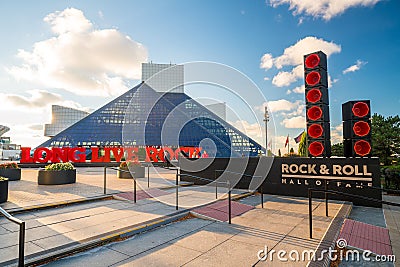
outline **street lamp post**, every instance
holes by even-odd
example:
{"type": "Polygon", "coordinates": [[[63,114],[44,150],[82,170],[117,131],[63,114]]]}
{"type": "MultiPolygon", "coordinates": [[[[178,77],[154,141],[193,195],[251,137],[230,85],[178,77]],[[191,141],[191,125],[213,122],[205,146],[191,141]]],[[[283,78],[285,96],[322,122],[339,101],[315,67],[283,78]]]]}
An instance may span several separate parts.
{"type": "Polygon", "coordinates": [[[267,106],[265,106],[264,120],[265,124],[265,133],[266,139],[265,143],[266,147],[266,154],[264,155],[268,156],[268,123],[270,118],[269,115],[267,106]]]}

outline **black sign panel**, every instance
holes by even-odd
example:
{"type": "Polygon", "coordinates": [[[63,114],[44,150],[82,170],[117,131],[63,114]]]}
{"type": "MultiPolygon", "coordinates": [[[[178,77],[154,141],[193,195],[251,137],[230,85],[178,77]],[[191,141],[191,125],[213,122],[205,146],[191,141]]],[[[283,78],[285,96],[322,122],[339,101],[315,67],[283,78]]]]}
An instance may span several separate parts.
{"type": "MultiPolygon", "coordinates": [[[[346,200],[352,202],[356,205],[372,206],[379,207],[376,203],[358,199],[356,195],[382,200],[381,191],[372,187],[380,187],[380,179],[379,162],[378,158],[270,158],[263,157],[259,158],[242,159],[238,158],[232,159],[220,158],[216,158],[203,169],[198,168],[196,171],[190,171],[193,166],[194,162],[181,162],[181,173],[193,175],[209,179],[214,179],[219,177],[219,173],[214,170],[225,170],[229,161],[248,161],[243,175],[235,187],[242,189],[248,189],[253,175],[259,175],[263,176],[263,183],[258,189],[264,193],[280,195],[306,197],[308,196],[308,188],[313,188],[324,189],[326,185],[329,190],[342,192],[355,195],[351,198],[339,195],[329,195],[330,199],[346,200]],[[269,164],[272,160],[272,165],[269,172],[262,172],[263,164],[269,164]],[[259,165],[256,174],[255,172],[257,164],[259,165]]],[[[190,181],[200,185],[206,182],[192,178],[182,176],[182,180],[190,181]]],[[[323,193],[315,193],[316,197],[323,198],[323,193]]],[[[204,159],[197,159],[196,162],[200,163],[204,159]]],[[[234,163],[233,166],[241,165],[234,163]]]]}

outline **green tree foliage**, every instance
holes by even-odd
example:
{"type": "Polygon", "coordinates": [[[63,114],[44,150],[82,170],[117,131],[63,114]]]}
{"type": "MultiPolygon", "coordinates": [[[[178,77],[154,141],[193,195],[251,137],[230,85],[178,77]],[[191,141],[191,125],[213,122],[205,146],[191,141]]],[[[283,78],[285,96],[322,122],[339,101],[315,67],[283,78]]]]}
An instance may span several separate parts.
{"type": "Polygon", "coordinates": [[[343,143],[336,143],[338,144],[333,144],[331,147],[331,155],[334,156],[342,157],[344,156],[344,152],[343,143]]]}
{"type": "Polygon", "coordinates": [[[390,116],[386,118],[381,115],[375,113],[372,117],[372,152],[373,156],[379,157],[381,164],[386,165],[391,165],[393,160],[400,154],[400,119],[399,115],[393,116],[395,117],[390,116]]]}
{"type": "Polygon", "coordinates": [[[302,157],[308,157],[308,148],[307,139],[307,135],[306,131],[304,131],[301,137],[301,139],[299,143],[298,151],[298,155],[302,157]]]}

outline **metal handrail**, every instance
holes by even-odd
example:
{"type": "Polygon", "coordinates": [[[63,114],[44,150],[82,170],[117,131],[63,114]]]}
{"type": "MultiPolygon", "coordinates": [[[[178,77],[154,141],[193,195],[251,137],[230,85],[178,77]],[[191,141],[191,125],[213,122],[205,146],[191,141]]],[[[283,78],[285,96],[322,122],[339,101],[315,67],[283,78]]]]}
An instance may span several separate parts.
{"type": "MultiPolygon", "coordinates": [[[[234,172],[226,170],[215,170],[215,174],[214,178],[217,179],[217,172],[226,172],[234,174],[236,174],[247,177],[257,177],[259,178],[264,176],[256,175],[251,175],[242,173],[234,172]]],[[[264,202],[263,195],[262,186],[258,187],[260,188],[260,196],[261,208],[264,208],[264,202]]]]}
{"type": "Polygon", "coordinates": [[[199,179],[199,180],[203,180],[212,182],[224,184],[228,184],[230,182],[222,182],[206,178],[192,175],[188,174],[179,174],[179,176],[187,176],[199,179]]]}
{"type": "MultiPolygon", "coordinates": [[[[308,190],[309,206],[309,223],[310,235],[310,239],[312,239],[312,193],[315,192],[323,192],[326,194],[334,194],[346,196],[372,202],[380,204],[384,204],[389,205],[396,206],[400,207],[400,203],[389,202],[387,201],[379,200],[372,198],[356,195],[337,191],[324,189],[309,188],[308,190]]],[[[328,203],[326,200],[325,204],[326,206],[326,211],[327,209],[328,203]]]]}
{"type": "Polygon", "coordinates": [[[255,175],[245,174],[237,172],[230,171],[226,170],[215,170],[215,173],[220,172],[226,172],[234,174],[238,174],[242,176],[249,177],[263,177],[260,175],[255,175]]]}
{"type": "MultiPolygon", "coordinates": [[[[177,176],[175,177],[182,176],[188,176],[194,178],[198,178],[196,179],[208,181],[215,182],[216,186],[216,200],[218,197],[218,186],[217,188],[218,183],[225,184],[229,185],[228,186],[228,223],[231,224],[231,219],[232,215],[231,206],[231,193],[230,182],[228,181],[224,182],[220,182],[218,181],[205,178],[197,176],[186,174],[177,174],[177,176]]],[[[178,193],[177,194],[177,200],[178,198],[178,193]]],[[[179,186],[175,187],[178,188],[178,187],[179,186]]],[[[178,192],[178,190],[176,191],[178,192]]]]}
{"type": "Polygon", "coordinates": [[[134,176],[135,172],[132,172],[115,167],[109,167],[105,166],[104,169],[104,184],[103,193],[106,194],[107,188],[106,189],[106,184],[107,168],[110,169],[112,169],[127,173],[131,173],[134,183],[134,203],[138,202],[137,201],[137,191],[136,178],[134,176]]]}
{"type": "Polygon", "coordinates": [[[24,257],[25,229],[25,222],[19,219],[14,217],[2,208],[0,206],[0,214],[10,221],[15,223],[19,225],[20,226],[19,241],[19,252],[18,263],[18,267],[23,267],[24,265],[24,257]]]}

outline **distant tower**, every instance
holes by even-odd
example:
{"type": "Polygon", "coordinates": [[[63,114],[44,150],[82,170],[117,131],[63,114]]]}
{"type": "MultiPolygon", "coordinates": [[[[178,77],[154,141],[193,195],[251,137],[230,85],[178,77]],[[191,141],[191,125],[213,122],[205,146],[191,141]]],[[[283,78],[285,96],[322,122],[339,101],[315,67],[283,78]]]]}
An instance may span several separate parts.
{"type": "Polygon", "coordinates": [[[146,83],[156,91],[160,92],[184,93],[184,65],[168,64],[142,63],[142,81],[146,82],[146,83]]]}

